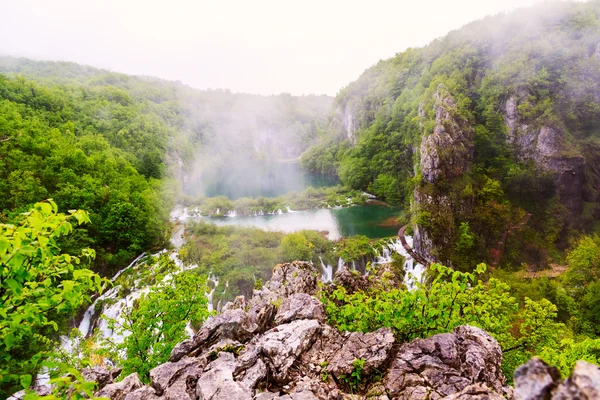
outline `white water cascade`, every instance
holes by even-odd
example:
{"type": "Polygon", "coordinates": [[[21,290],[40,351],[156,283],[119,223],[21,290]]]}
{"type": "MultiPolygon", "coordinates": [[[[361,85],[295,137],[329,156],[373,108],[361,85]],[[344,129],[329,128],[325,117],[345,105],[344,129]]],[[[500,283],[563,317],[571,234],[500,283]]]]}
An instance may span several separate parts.
{"type": "Polygon", "coordinates": [[[322,281],[325,282],[331,282],[333,278],[333,267],[330,265],[326,265],[323,261],[322,257],[320,255],[319,257],[323,273],[322,277],[322,281]]]}
{"type": "Polygon", "coordinates": [[[208,310],[210,314],[214,311],[213,298],[214,293],[219,283],[218,277],[216,277],[209,273],[208,280],[214,284],[214,286],[210,291],[208,294],[208,310]]]}
{"type": "MultiPolygon", "coordinates": [[[[376,248],[375,253],[375,257],[372,261],[372,265],[378,265],[392,263],[392,254],[397,253],[403,256],[405,260],[404,265],[404,269],[406,273],[404,280],[405,285],[410,289],[414,288],[416,282],[421,282],[422,276],[425,269],[423,265],[414,262],[413,258],[408,254],[398,238],[390,240],[382,246],[381,253],[376,248]]],[[[334,272],[333,266],[325,264],[321,257],[319,257],[321,265],[323,282],[331,282],[333,278],[334,272]]],[[[345,261],[340,257],[337,265],[336,272],[345,267],[345,261]]],[[[406,235],[407,244],[412,247],[412,237],[406,235]]],[[[357,263],[353,260],[349,268],[356,270],[357,263]]]]}

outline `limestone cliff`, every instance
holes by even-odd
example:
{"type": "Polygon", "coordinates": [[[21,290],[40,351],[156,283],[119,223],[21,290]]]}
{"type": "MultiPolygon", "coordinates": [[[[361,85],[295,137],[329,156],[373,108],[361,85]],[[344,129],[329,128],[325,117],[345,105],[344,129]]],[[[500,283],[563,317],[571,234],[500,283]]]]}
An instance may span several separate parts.
{"type": "Polygon", "coordinates": [[[462,176],[470,170],[473,163],[474,151],[474,134],[473,129],[469,122],[458,113],[455,100],[443,85],[439,85],[434,95],[435,126],[432,132],[424,132],[420,148],[419,170],[425,183],[415,188],[414,201],[414,207],[417,212],[426,212],[429,217],[428,226],[421,224],[415,224],[414,246],[416,251],[426,258],[447,262],[447,258],[444,252],[444,247],[451,245],[454,228],[454,215],[470,207],[462,200],[457,201],[454,197],[436,189],[462,176]],[[433,236],[431,227],[436,227],[437,241],[433,236]],[[445,229],[441,231],[441,224],[445,229]]]}
{"type": "Polygon", "coordinates": [[[586,160],[578,149],[568,140],[564,131],[556,126],[546,124],[538,128],[528,125],[519,114],[518,109],[519,100],[512,95],[507,101],[505,107],[505,122],[508,134],[508,139],[521,161],[532,161],[540,168],[552,174],[556,187],[556,192],[561,202],[569,211],[573,221],[577,221],[583,212],[584,198],[583,193],[584,187],[586,160]]]}

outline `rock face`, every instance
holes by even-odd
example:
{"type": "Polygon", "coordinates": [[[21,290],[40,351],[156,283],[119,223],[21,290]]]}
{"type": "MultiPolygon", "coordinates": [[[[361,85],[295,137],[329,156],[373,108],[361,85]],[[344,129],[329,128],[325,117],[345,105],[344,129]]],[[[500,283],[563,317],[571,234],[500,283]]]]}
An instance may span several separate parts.
{"type": "Polygon", "coordinates": [[[552,174],[556,185],[556,192],[561,202],[570,212],[573,217],[577,218],[582,213],[584,198],[583,194],[585,177],[584,175],[585,159],[576,149],[570,147],[563,131],[556,126],[544,125],[539,128],[531,127],[521,120],[518,110],[518,99],[512,95],[507,101],[505,107],[505,123],[508,133],[508,140],[513,146],[519,158],[523,161],[533,160],[538,167],[552,174]]]}
{"type": "MultiPolygon", "coordinates": [[[[224,308],[224,312],[207,320],[192,339],[182,342],[173,350],[170,361],[155,368],[150,372],[151,386],[143,385],[135,373],[120,382],[112,384],[113,374],[103,370],[89,371],[88,376],[104,385],[96,394],[119,400],[152,399],[212,400],[229,399],[279,399],[300,400],[369,399],[388,400],[397,398],[413,400],[428,392],[430,400],[453,394],[457,399],[482,398],[485,393],[491,400],[508,390],[500,370],[502,355],[496,342],[486,333],[477,328],[466,326],[457,328],[454,332],[398,346],[390,329],[383,328],[371,333],[341,332],[327,324],[323,304],[313,296],[317,289],[317,271],[308,263],[297,262],[275,266],[273,278],[250,299],[238,298],[224,308]],[[361,365],[360,394],[351,394],[347,381],[356,368],[357,359],[361,365]]],[[[345,283],[349,285],[350,276],[345,276],[345,283]]]]}
{"type": "Polygon", "coordinates": [[[476,383],[483,384],[496,393],[501,394],[510,391],[505,385],[505,379],[501,371],[502,353],[498,343],[487,333],[478,328],[467,326],[462,326],[455,329],[452,333],[436,335],[427,339],[418,339],[402,346],[391,364],[388,374],[384,380],[384,384],[392,398],[411,399],[438,399],[455,394],[476,383]]]}
{"type": "Polygon", "coordinates": [[[441,83],[435,94],[435,103],[434,108],[436,115],[436,124],[434,130],[431,134],[425,134],[422,141],[420,152],[421,156],[420,165],[420,170],[425,181],[432,183],[440,179],[450,179],[460,176],[470,169],[473,161],[474,149],[474,131],[470,124],[457,113],[455,101],[441,83]]]}

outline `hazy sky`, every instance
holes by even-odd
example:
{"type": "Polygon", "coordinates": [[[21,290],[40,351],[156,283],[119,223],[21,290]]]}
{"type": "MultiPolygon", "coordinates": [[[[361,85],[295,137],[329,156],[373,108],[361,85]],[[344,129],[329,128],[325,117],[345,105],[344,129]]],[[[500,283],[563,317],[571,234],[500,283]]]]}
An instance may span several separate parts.
{"type": "Polygon", "coordinates": [[[232,90],[264,94],[287,92],[294,94],[323,93],[332,95],[380,59],[388,58],[408,47],[421,46],[471,21],[493,14],[536,3],[541,0],[371,0],[367,1],[343,0],[236,0],[189,1],[179,0],[0,0],[0,53],[33,58],[72,61],[125,73],[150,75],[183,82],[197,88],[228,88],[232,90]]]}

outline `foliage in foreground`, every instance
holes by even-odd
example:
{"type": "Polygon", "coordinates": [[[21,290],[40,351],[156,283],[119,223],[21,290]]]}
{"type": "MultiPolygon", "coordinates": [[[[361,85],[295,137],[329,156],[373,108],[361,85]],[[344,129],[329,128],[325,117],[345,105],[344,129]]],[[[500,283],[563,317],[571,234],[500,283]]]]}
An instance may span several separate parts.
{"type": "Polygon", "coordinates": [[[187,338],[186,326],[190,321],[193,326],[199,326],[208,315],[206,292],[206,277],[190,272],[183,272],[172,276],[151,288],[149,293],[143,295],[133,304],[123,309],[120,320],[110,320],[109,324],[118,335],[127,335],[121,343],[109,343],[111,359],[117,360],[117,364],[123,368],[123,376],[137,372],[143,381],[149,382],[149,373],[151,369],[167,361],[175,345],[187,338]]]}
{"type": "Polygon", "coordinates": [[[77,257],[61,253],[56,241],[73,231],[73,226],[89,222],[89,215],[84,211],[71,211],[69,215],[58,213],[57,205],[51,200],[36,204],[29,212],[21,214],[17,224],[0,224],[0,397],[7,397],[22,388],[28,389],[41,367],[46,367],[58,381],[63,370],[49,359],[56,344],[55,338],[63,323],[82,305],[90,299],[90,293],[102,291],[102,279],[87,268],[95,255],[93,250],[85,249],[77,257]]]}
{"type": "Polygon", "coordinates": [[[398,341],[403,342],[449,331],[459,325],[470,324],[484,329],[497,339],[504,353],[503,370],[507,378],[511,380],[514,369],[534,355],[541,355],[560,364],[562,370],[570,370],[577,359],[582,357],[592,361],[598,361],[592,356],[584,356],[588,349],[597,348],[598,342],[588,339],[576,344],[571,337],[571,333],[564,324],[556,322],[557,307],[546,299],[536,301],[526,298],[522,307],[510,293],[510,286],[492,277],[488,282],[478,279],[486,270],[485,264],[480,264],[473,274],[456,271],[438,264],[434,264],[429,268],[433,278],[429,284],[417,283],[415,290],[389,286],[385,281],[373,285],[367,290],[350,293],[341,285],[330,291],[322,290],[321,295],[330,322],[341,330],[369,332],[382,327],[391,327],[398,341]],[[559,347],[565,351],[559,360],[551,356],[559,347]]]}

